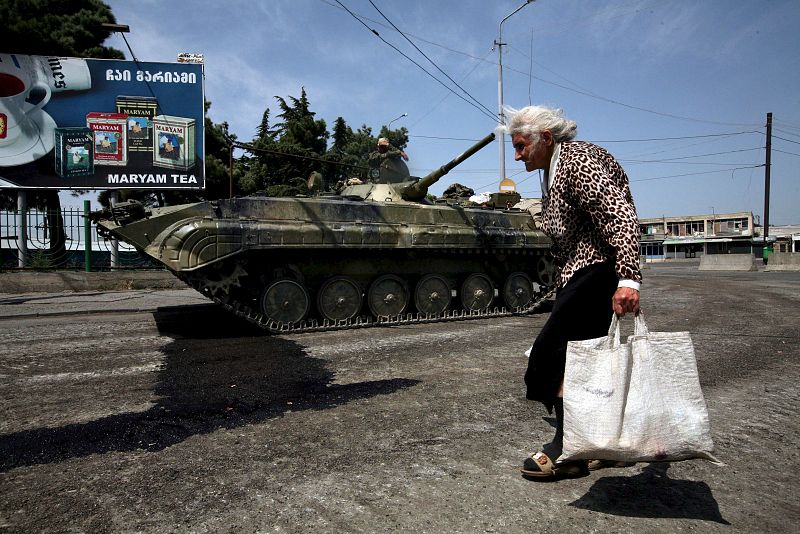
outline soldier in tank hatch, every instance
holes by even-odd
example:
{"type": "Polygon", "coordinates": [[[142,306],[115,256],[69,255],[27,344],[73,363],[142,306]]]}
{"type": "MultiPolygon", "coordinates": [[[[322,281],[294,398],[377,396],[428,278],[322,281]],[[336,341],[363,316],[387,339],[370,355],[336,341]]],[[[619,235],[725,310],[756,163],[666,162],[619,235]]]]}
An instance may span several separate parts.
{"type": "Polygon", "coordinates": [[[408,155],[403,151],[392,146],[387,138],[382,137],[378,140],[376,150],[369,155],[368,162],[370,170],[370,181],[376,181],[378,174],[378,170],[387,159],[396,159],[401,158],[407,162],[409,158],[408,155]]]}

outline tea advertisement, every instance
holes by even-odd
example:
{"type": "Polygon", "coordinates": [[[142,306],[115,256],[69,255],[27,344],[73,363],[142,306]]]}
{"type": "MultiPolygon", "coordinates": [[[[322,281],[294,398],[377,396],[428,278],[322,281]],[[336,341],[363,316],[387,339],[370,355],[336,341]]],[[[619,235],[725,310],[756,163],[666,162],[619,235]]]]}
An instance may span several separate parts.
{"type": "Polygon", "coordinates": [[[73,189],[204,189],[204,114],[203,65],[195,63],[163,63],[5,54],[0,54],[0,188],[73,189]]]}

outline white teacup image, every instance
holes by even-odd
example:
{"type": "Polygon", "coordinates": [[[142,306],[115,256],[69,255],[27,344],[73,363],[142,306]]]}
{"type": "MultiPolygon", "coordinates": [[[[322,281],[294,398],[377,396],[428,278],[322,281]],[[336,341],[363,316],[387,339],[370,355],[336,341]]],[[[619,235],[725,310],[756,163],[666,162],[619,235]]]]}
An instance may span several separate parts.
{"type": "Polygon", "coordinates": [[[22,70],[16,72],[0,72],[0,146],[8,146],[16,141],[32,113],[44,107],[49,101],[52,94],[49,84],[39,81],[33,81],[22,70]],[[28,99],[35,99],[40,98],[34,105],[28,99]]]}

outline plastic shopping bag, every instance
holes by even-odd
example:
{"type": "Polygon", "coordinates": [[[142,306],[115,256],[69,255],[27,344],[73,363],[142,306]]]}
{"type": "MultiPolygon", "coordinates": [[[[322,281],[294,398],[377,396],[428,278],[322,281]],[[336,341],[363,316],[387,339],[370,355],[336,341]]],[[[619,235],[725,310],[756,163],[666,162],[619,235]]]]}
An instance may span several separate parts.
{"type": "Polygon", "coordinates": [[[674,461],[695,458],[703,458],[719,463],[713,455],[713,447],[707,410],[699,382],[693,345],[688,332],[649,332],[641,313],[635,317],[634,335],[629,337],[626,343],[620,343],[619,323],[615,314],[607,336],[589,340],[568,342],[564,384],[564,428],[563,453],[558,460],[597,459],[628,461],[674,461]]]}

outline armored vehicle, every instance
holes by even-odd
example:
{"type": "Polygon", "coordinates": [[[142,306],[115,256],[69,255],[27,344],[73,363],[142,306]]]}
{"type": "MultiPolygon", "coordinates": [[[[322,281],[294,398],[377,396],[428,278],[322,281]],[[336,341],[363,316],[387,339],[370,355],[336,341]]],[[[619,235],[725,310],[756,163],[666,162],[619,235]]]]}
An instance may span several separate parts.
{"type": "Polygon", "coordinates": [[[428,188],[453,168],[492,141],[492,133],[453,160],[422,178],[411,177],[402,161],[386,161],[368,183],[346,184],[339,192],[305,197],[268,197],[259,195],[159,208],[146,208],[138,202],[122,202],[96,216],[101,233],[125,241],[159,262],[196,289],[237,314],[266,329],[276,331],[335,328],[413,320],[442,320],[525,311],[551,283],[549,252],[550,242],[537,227],[530,212],[510,208],[505,194],[492,206],[469,206],[457,201],[433,202],[426,198],[428,188]]]}

